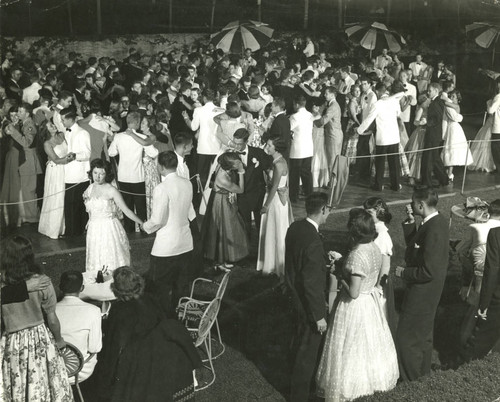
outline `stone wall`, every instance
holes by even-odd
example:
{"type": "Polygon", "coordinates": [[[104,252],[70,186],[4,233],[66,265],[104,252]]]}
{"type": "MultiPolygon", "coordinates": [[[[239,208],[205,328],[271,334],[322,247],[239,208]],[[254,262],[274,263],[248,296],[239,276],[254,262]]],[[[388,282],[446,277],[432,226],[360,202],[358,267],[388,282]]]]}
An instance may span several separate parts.
{"type": "Polygon", "coordinates": [[[155,35],[137,35],[109,37],[102,39],[58,37],[44,37],[2,38],[2,51],[13,50],[19,55],[23,55],[31,58],[52,59],[58,62],[65,62],[69,52],[74,51],[82,54],[84,60],[91,56],[101,57],[106,56],[121,60],[128,55],[128,51],[131,47],[135,48],[142,54],[148,56],[162,50],[168,52],[174,49],[181,49],[192,45],[200,41],[206,42],[209,38],[209,34],[159,34],[155,35]]]}

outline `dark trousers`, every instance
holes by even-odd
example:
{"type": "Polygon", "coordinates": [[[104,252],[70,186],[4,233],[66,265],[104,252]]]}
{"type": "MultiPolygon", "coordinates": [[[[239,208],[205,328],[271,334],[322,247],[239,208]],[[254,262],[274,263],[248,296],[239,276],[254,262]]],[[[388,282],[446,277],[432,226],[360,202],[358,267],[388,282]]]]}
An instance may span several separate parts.
{"type": "Polygon", "coordinates": [[[251,219],[253,213],[258,234],[260,231],[261,211],[264,199],[265,193],[260,194],[252,195],[250,196],[246,194],[240,194],[238,201],[238,210],[244,221],[247,234],[248,238],[251,239],[251,231],[252,223],[251,219]]]}
{"type": "MultiPolygon", "coordinates": [[[[370,141],[372,134],[368,135],[359,135],[358,139],[357,148],[357,156],[363,156],[370,155],[370,141]]],[[[356,160],[356,164],[354,165],[360,178],[365,178],[369,179],[370,175],[370,158],[361,158],[356,160]]]]}
{"type": "Polygon", "coordinates": [[[307,157],[309,158],[297,159],[291,158],[290,161],[290,177],[289,175],[290,200],[294,202],[297,201],[299,194],[299,190],[300,180],[302,180],[303,191],[305,196],[307,196],[312,193],[313,188],[312,185],[312,174],[311,167],[312,157],[307,157]]]}
{"type": "Polygon", "coordinates": [[[202,274],[204,266],[203,263],[203,247],[201,239],[201,234],[198,225],[196,217],[193,221],[190,221],[190,227],[191,233],[193,240],[193,249],[190,266],[188,279],[190,283],[191,282],[202,274]]]}
{"type": "MultiPolygon", "coordinates": [[[[387,158],[389,169],[391,188],[396,191],[399,187],[400,162],[399,159],[399,144],[391,144],[382,146],[376,145],[376,155],[386,154],[390,153],[394,155],[388,155],[387,158]]],[[[377,189],[381,189],[384,175],[385,167],[385,156],[380,157],[376,157],[375,160],[376,173],[375,178],[375,186],[377,189]]]]}
{"type": "Polygon", "coordinates": [[[403,312],[400,317],[396,335],[396,343],[399,359],[399,369],[401,379],[405,381],[412,381],[417,379],[430,373],[431,367],[431,361],[433,346],[433,331],[435,314],[433,313],[422,315],[416,315],[406,314],[403,312]]]}
{"type": "MultiPolygon", "coordinates": [[[[147,217],[146,201],[145,194],[145,182],[133,183],[122,182],[118,181],[122,196],[126,204],[141,220],[145,221],[147,217]],[[131,193],[133,194],[126,194],[131,193]]],[[[135,222],[124,216],[124,226],[126,233],[135,232],[135,222]]]]}
{"type": "Polygon", "coordinates": [[[192,252],[190,251],[179,255],[164,257],[160,257],[151,255],[151,261],[150,270],[145,274],[146,284],[146,291],[156,297],[166,313],[170,317],[174,317],[177,304],[180,297],[189,295],[189,276],[192,252]]]}
{"type": "Polygon", "coordinates": [[[475,359],[480,359],[486,356],[495,345],[500,338],[500,300],[493,298],[487,312],[487,320],[478,319],[474,330],[471,337],[467,341],[460,354],[465,361],[469,361],[475,359]]]}
{"type": "Polygon", "coordinates": [[[65,234],[68,236],[77,236],[83,234],[88,220],[88,215],[85,209],[83,198],[83,194],[89,185],[89,181],[80,183],[75,186],[76,183],[66,183],[66,188],[64,200],[65,227],[65,234]]]}
{"type": "MultiPolygon", "coordinates": [[[[446,173],[444,165],[441,158],[441,149],[434,149],[432,150],[424,151],[422,155],[421,164],[421,176],[423,185],[431,187],[432,185],[432,172],[436,178],[441,185],[446,185],[449,179],[446,173]]],[[[427,148],[433,146],[427,145],[423,145],[427,148]]]]}
{"type": "Polygon", "coordinates": [[[197,168],[198,168],[197,172],[200,176],[201,184],[202,182],[202,187],[205,188],[206,183],[209,178],[208,177],[209,172],[212,164],[215,159],[216,155],[212,155],[198,154],[198,161],[197,168]]]}
{"type": "Polygon", "coordinates": [[[292,353],[294,353],[291,378],[290,399],[291,402],[308,402],[312,384],[318,362],[318,354],[320,345],[322,340],[322,336],[312,324],[307,322],[299,322],[297,336],[294,342],[292,353]]]}
{"type": "Polygon", "coordinates": [[[491,150],[493,159],[496,166],[497,172],[499,175],[500,173],[500,133],[492,133],[491,139],[497,141],[492,141],[491,144],[491,150]]]}

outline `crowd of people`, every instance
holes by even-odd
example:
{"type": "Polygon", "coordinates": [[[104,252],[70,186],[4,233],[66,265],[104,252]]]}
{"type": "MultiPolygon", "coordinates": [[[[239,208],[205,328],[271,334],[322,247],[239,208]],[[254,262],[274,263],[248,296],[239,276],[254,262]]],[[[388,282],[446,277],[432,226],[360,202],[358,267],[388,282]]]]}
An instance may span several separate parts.
{"type": "MultiPolygon", "coordinates": [[[[249,255],[253,236],[258,236],[257,271],[277,276],[292,295],[297,312],[296,357],[292,375],[291,400],[307,401],[323,333],[327,336],[316,379],[320,395],[333,402],[394,388],[398,379],[413,380],[429,373],[434,317],[442,290],[448,261],[448,232],[436,209],[437,195],[431,188],[453,182],[453,166],[499,172],[500,154],[500,140],[500,78],[497,82],[497,95],[487,103],[488,119],[470,150],[461,125],[460,100],[453,67],[436,58],[435,68],[419,55],[408,66],[385,50],[375,58],[354,65],[332,65],[312,41],[295,38],[284,53],[259,52],[258,57],[248,48],[240,55],[228,55],[210,44],[187,52],[159,52],[146,59],[134,48],[122,62],[104,56],[85,59],[73,51],[65,62],[29,59],[7,52],[1,67],[0,97],[2,186],[0,200],[2,226],[13,232],[22,224],[37,225],[40,233],[52,239],[87,234],[85,275],[71,272],[61,278],[60,290],[66,295],[64,305],[56,306],[54,288],[40,275],[29,240],[15,235],[5,247],[7,258],[2,258],[2,282],[7,291],[5,308],[2,297],[5,353],[2,360],[4,400],[15,400],[18,393],[48,400],[72,400],[57,351],[65,344],[59,314],[68,322],[84,316],[66,313],[84,287],[106,276],[117,302],[111,308],[108,331],[96,370],[100,372],[103,399],[135,400],[134,371],[153,363],[173,380],[164,384],[144,382],[159,399],[163,392],[194,392],[191,371],[201,364],[194,351],[186,346],[188,334],[172,320],[179,298],[188,294],[189,283],[201,273],[204,259],[220,270],[228,270],[249,255]],[[393,192],[402,189],[402,178],[428,189],[415,191],[407,225],[407,267],[395,270],[410,285],[396,331],[389,275],[392,242],[385,226],[391,220],[387,205],[378,197],[367,199],[364,210],[352,210],[348,226],[353,246],[338,277],[343,289],[328,324],[323,295],[328,275],[318,228],[328,217],[327,195],[313,190],[333,186],[331,175],[344,155],[354,178],[382,192],[387,175],[393,192]],[[149,269],[143,279],[132,270],[127,232],[156,233],[149,269]],[[27,368],[15,359],[29,360],[32,337],[41,351],[37,358],[51,360],[52,375],[39,371],[30,383],[18,382],[27,368]],[[160,349],[166,354],[174,353],[184,371],[176,376],[139,339],[162,344],[166,339],[177,346],[160,349]],[[308,218],[294,223],[292,207],[304,199],[308,218]],[[424,229],[416,230],[413,214],[423,217],[424,229]],[[131,364],[138,350],[149,358],[131,364]],[[440,241],[439,253],[429,252],[440,241]],[[117,359],[126,345],[127,355],[117,359]],[[20,310],[27,314],[17,322],[20,310]]],[[[83,351],[93,355],[101,350],[100,329],[92,334],[94,342],[83,351]]]]}

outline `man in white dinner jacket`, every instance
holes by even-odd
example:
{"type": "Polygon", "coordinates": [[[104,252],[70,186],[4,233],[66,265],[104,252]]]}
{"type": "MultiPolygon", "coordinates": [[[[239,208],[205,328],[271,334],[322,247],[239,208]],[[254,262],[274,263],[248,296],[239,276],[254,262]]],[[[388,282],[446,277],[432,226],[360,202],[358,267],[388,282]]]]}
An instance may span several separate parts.
{"type": "Polygon", "coordinates": [[[295,203],[298,199],[299,193],[299,182],[302,181],[304,195],[307,196],[312,193],[312,176],[311,165],[313,153],[313,140],[312,136],[314,116],[305,108],[307,102],[304,96],[300,95],[295,100],[295,105],[296,113],[290,116],[290,125],[292,133],[292,139],[290,151],[290,164],[289,168],[290,192],[290,200],[295,203]]]}

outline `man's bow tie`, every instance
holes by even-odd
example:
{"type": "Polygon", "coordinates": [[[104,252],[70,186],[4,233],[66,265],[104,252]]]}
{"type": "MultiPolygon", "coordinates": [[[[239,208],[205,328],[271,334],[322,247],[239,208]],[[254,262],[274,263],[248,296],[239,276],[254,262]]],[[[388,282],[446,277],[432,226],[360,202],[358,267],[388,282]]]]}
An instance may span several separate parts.
{"type": "Polygon", "coordinates": [[[240,155],[246,155],[246,152],[244,151],[238,151],[236,152],[240,155]]]}
{"type": "Polygon", "coordinates": [[[415,63],[418,65],[421,65],[421,63],[419,62],[415,63]]]}
{"type": "Polygon", "coordinates": [[[71,128],[66,128],[66,131],[71,132],[72,131],[71,128]]]}

